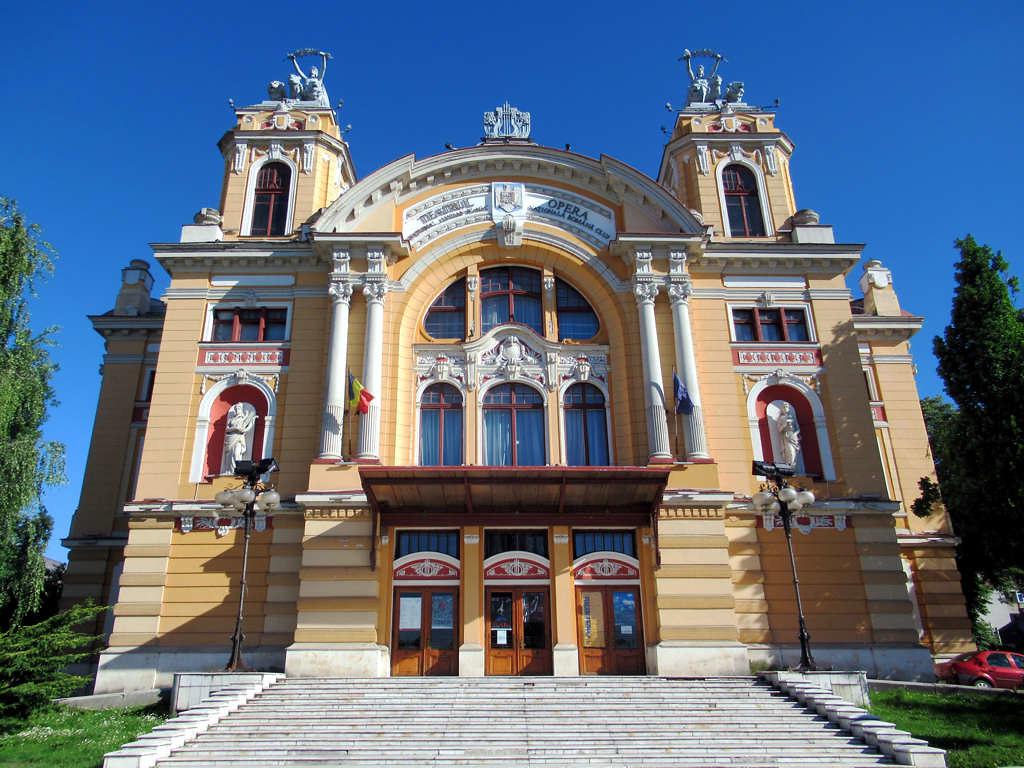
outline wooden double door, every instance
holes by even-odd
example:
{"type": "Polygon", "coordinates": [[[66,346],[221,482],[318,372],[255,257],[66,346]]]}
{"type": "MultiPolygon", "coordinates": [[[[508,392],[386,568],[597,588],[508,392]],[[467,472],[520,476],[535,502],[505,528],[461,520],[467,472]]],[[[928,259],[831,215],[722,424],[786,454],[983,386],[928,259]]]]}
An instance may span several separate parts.
{"type": "Polygon", "coordinates": [[[546,586],[500,587],[487,587],[485,604],[487,637],[486,648],[486,675],[552,675],[551,621],[549,591],[546,586]]]}
{"type": "Polygon", "coordinates": [[[581,674],[642,675],[646,670],[638,587],[616,585],[599,586],[578,585],[576,590],[578,631],[581,674]]]}
{"type": "Polygon", "coordinates": [[[458,671],[459,614],[458,591],[456,587],[396,587],[394,604],[392,657],[392,674],[396,676],[456,675],[458,671]]]}

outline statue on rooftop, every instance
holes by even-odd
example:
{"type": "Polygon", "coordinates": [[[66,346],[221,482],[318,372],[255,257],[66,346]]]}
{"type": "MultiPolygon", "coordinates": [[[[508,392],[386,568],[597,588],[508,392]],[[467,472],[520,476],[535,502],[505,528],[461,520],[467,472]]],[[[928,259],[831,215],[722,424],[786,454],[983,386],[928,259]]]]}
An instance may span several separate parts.
{"type": "Polygon", "coordinates": [[[720,97],[721,87],[721,78],[717,78],[717,70],[724,58],[722,54],[713,51],[709,49],[703,49],[692,52],[688,49],[684,49],[679,59],[685,61],[690,79],[690,84],[687,94],[686,105],[712,103],[720,97]],[[714,65],[710,74],[706,74],[704,66],[700,63],[695,72],[692,65],[692,59],[697,56],[706,57],[714,60],[714,65]],[[714,83],[716,93],[712,97],[712,83],[714,83]]]}
{"type": "Polygon", "coordinates": [[[302,101],[314,102],[323,107],[329,107],[330,103],[323,82],[325,77],[328,60],[332,57],[328,52],[312,49],[303,49],[287,54],[295,70],[296,74],[288,76],[292,98],[296,98],[302,101]],[[307,75],[298,64],[297,57],[315,55],[321,57],[321,67],[311,66],[307,75]]]}

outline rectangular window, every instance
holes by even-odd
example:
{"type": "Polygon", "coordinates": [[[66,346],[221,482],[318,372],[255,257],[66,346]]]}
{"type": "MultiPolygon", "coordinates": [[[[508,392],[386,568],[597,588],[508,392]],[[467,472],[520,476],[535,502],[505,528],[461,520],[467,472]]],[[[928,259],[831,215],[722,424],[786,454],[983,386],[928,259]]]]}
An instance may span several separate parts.
{"type": "Polygon", "coordinates": [[[237,308],[214,309],[213,314],[213,325],[210,340],[216,342],[269,342],[286,340],[288,312],[287,308],[237,308]]]}
{"type": "Polygon", "coordinates": [[[436,552],[458,558],[459,554],[459,532],[454,530],[427,531],[421,530],[398,532],[395,557],[397,558],[417,552],[436,552]]]}
{"type": "Polygon", "coordinates": [[[634,530],[578,530],[573,533],[574,558],[578,558],[592,553],[604,551],[621,553],[632,557],[636,556],[634,530]]]}
{"type": "Polygon", "coordinates": [[[790,342],[811,342],[806,310],[802,308],[734,308],[731,310],[735,342],[783,343],[790,342]]]}
{"type": "Polygon", "coordinates": [[[486,531],[485,536],[485,558],[508,551],[520,551],[527,552],[548,558],[548,537],[546,531],[517,531],[486,531]]]}

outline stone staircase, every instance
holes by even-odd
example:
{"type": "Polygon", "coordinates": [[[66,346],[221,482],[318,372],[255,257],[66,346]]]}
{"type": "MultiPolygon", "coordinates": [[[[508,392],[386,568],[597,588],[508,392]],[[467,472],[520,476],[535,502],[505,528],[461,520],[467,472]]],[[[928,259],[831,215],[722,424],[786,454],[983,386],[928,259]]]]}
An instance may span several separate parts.
{"type": "Polygon", "coordinates": [[[289,679],[273,684],[157,764],[158,768],[382,766],[468,766],[512,768],[522,766],[681,766],[762,768],[785,766],[874,766],[894,764],[890,759],[766,684],[751,678],[672,679],[651,677],[603,678],[475,678],[289,679]]]}

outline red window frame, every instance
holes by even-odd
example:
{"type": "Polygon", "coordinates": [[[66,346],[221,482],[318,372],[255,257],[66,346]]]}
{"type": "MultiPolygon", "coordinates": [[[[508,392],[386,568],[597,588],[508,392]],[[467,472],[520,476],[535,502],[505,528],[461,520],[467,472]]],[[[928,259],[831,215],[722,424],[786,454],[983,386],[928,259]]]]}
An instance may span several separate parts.
{"type": "Polygon", "coordinates": [[[213,309],[213,323],[210,341],[217,343],[255,343],[278,342],[287,340],[287,308],[281,307],[228,307],[213,309]],[[242,339],[243,315],[251,313],[258,313],[256,320],[257,324],[257,339],[242,339]],[[282,339],[266,339],[267,326],[272,324],[283,324],[282,339]],[[223,332],[218,330],[230,326],[230,338],[217,338],[223,332]]]}
{"type": "Polygon", "coordinates": [[[730,164],[723,170],[722,184],[726,202],[726,217],[729,223],[730,235],[734,237],[761,237],[767,235],[755,177],[750,169],[738,164],[730,164]]]}
{"type": "Polygon", "coordinates": [[[519,466],[517,430],[517,411],[536,410],[543,411],[544,405],[542,396],[531,387],[519,384],[503,384],[494,387],[485,394],[483,402],[483,410],[506,410],[511,411],[510,423],[512,460],[510,466],[519,466]],[[505,392],[510,392],[509,402],[494,403],[492,399],[505,392]],[[517,392],[532,398],[537,398],[537,402],[517,402],[517,392]]]}
{"type": "Polygon", "coordinates": [[[288,228],[287,212],[291,181],[291,170],[285,163],[275,162],[264,165],[258,172],[255,186],[250,236],[280,236],[285,234],[288,228]]]}
{"type": "MultiPolygon", "coordinates": [[[[439,410],[438,439],[438,455],[440,462],[437,466],[450,466],[444,464],[445,412],[450,411],[457,411],[461,412],[465,409],[462,394],[451,384],[440,383],[432,385],[426,389],[421,397],[420,406],[422,410],[439,410]],[[440,396],[436,402],[431,398],[436,393],[440,396]]],[[[462,418],[462,430],[460,434],[460,440],[464,440],[465,426],[465,417],[463,413],[462,418]]],[[[422,425],[421,427],[421,440],[422,438],[422,425]]]]}
{"type": "MultiPolygon", "coordinates": [[[[591,444],[589,433],[589,421],[587,417],[587,411],[599,411],[602,417],[606,419],[606,399],[600,389],[591,384],[577,383],[568,388],[563,399],[563,406],[565,411],[582,411],[583,443],[585,462],[582,466],[607,466],[607,464],[597,465],[592,463],[589,450],[591,444]],[[576,393],[580,393],[578,400],[576,393]]],[[[608,453],[607,444],[608,436],[605,428],[603,436],[606,446],[606,453],[608,453]]],[[[566,427],[567,438],[568,442],[568,427],[566,427]]]]}
{"type": "Polygon", "coordinates": [[[803,307],[772,307],[768,308],[748,307],[735,307],[730,310],[734,331],[734,335],[736,343],[811,343],[811,336],[808,318],[807,309],[803,307]],[[781,328],[782,339],[765,339],[762,325],[775,325],[781,328]],[[741,339],[738,330],[739,326],[751,326],[754,339],[741,339]],[[789,326],[802,326],[804,338],[792,339],[790,333],[789,326]],[[778,313],[778,321],[773,323],[762,323],[762,315],[766,313],[778,313]],[[738,319],[737,313],[751,313],[751,322],[738,319]],[[790,319],[790,313],[798,313],[802,316],[800,320],[790,319]]]}
{"type": "MultiPolygon", "coordinates": [[[[519,267],[494,267],[480,271],[481,285],[481,308],[485,299],[503,295],[507,296],[509,318],[508,322],[523,325],[532,329],[539,335],[543,335],[543,311],[542,276],[540,272],[531,268],[519,267]],[[515,296],[533,298],[537,300],[539,308],[539,318],[536,326],[516,318],[515,309],[515,296]],[[508,287],[504,289],[488,291],[484,289],[486,279],[489,275],[505,272],[508,287]],[[530,273],[532,279],[536,279],[537,288],[535,291],[517,287],[518,283],[515,276],[530,273]]],[[[491,328],[485,327],[482,332],[487,332],[491,328]]]]}

